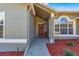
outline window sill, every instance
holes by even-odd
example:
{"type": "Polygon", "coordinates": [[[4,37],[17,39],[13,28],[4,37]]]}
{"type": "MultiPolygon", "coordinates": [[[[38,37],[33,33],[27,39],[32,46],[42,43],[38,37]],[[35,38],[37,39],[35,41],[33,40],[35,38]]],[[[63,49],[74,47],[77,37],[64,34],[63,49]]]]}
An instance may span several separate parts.
{"type": "Polygon", "coordinates": [[[53,35],[58,37],[60,36],[63,37],[65,36],[66,37],[79,37],[79,35],[53,35]]]}
{"type": "Polygon", "coordinates": [[[27,39],[1,39],[0,37],[0,43],[27,43],[27,39]]]}

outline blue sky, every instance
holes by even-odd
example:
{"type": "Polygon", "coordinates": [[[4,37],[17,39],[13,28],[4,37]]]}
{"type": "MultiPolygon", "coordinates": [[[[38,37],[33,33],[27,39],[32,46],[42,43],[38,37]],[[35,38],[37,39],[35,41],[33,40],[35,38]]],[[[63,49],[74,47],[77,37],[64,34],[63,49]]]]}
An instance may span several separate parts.
{"type": "Polygon", "coordinates": [[[79,10],[79,3],[48,3],[48,6],[52,6],[51,7],[56,9],[59,10],[79,10]]]}

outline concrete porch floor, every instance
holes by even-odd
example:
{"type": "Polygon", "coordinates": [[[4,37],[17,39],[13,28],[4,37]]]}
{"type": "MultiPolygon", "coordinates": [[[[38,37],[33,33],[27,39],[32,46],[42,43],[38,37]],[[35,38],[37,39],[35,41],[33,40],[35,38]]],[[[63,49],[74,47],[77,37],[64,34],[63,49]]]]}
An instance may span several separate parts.
{"type": "Polygon", "coordinates": [[[27,52],[25,55],[28,56],[50,56],[50,55],[46,46],[46,42],[47,43],[50,41],[48,39],[44,38],[36,38],[38,39],[34,39],[36,40],[32,43],[27,52]]]}

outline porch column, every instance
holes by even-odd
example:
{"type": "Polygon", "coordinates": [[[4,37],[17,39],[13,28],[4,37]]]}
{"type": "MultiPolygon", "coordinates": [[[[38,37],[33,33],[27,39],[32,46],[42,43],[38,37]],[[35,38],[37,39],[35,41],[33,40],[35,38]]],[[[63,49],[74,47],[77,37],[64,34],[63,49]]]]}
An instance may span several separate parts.
{"type": "Polygon", "coordinates": [[[49,38],[51,43],[54,43],[54,39],[55,41],[54,36],[54,13],[51,13],[51,15],[49,21],[49,38]]]}

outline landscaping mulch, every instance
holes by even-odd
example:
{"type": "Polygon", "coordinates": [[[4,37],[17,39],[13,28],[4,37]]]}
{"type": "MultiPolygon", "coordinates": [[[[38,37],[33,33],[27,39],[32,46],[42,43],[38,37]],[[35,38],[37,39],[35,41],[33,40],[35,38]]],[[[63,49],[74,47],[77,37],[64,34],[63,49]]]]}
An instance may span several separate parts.
{"type": "Polygon", "coordinates": [[[79,40],[77,39],[71,39],[67,40],[69,39],[64,40],[66,39],[63,39],[59,40],[55,40],[55,43],[47,43],[46,45],[51,56],[64,56],[64,49],[68,49],[72,51],[77,55],[75,56],[79,56],[79,40]],[[73,46],[67,46],[68,41],[69,42],[74,42],[76,44],[73,46]]]}

